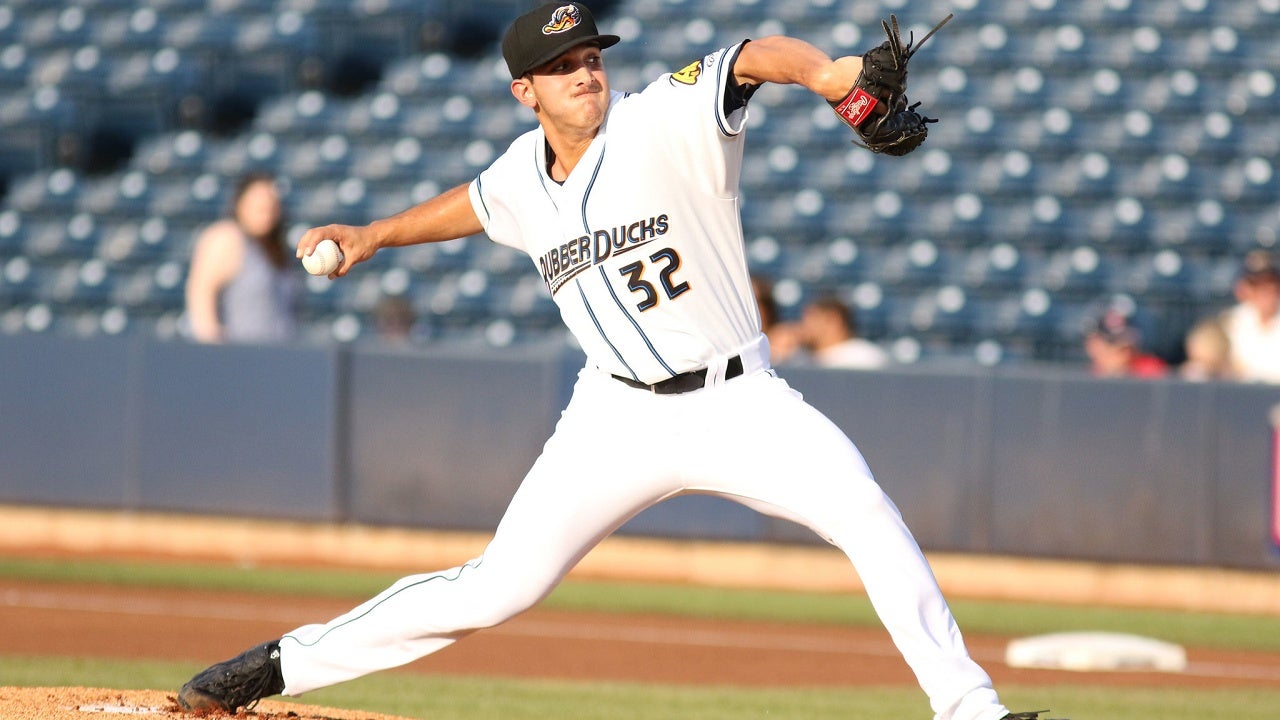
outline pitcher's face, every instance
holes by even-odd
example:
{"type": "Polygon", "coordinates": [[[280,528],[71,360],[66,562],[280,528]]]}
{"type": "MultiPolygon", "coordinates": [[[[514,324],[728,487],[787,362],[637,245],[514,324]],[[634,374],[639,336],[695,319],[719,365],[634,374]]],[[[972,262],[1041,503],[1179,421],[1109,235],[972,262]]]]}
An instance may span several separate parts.
{"type": "Polygon", "coordinates": [[[609,101],[609,88],[600,48],[587,44],[572,48],[550,62],[531,71],[528,75],[513,82],[513,91],[520,100],[538,113],[540,120],[560,128],[581,131],[595,131],[603,123],[609,101]]]}

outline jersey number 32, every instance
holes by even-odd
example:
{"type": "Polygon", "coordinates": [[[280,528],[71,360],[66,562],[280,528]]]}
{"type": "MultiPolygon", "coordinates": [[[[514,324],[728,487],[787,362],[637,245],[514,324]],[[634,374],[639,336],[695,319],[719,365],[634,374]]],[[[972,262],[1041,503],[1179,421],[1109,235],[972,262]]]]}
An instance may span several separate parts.
{"type": "MultiPolygon", "coordinates": [[[[648,258],[655,267],[661,265],[657,270],[659,282],[668,299],[673,299],[691,289],[689,283],[676,280],[674,276],[681,263],[679,255],[672,248],[666,248],[651,254],[648,258]]],[[[619,268],[619,273],[628,279],[628,287],[631,292],[643,294],[643,299],[635,306],[642,312],[655,307],[659,301],[657,290],[652,283],[643,278],[647,266],[641,260],[619,268]]]]}

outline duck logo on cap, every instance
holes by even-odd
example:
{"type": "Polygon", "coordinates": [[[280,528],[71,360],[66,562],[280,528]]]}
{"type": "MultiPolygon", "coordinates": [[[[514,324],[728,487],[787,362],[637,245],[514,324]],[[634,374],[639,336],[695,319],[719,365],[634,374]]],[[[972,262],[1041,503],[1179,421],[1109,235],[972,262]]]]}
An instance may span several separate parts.
{"type": "Polygon", "coordinates": [[[550,35],[565,32],[579,25],[582,21],[581,13],[575,5],[565,5],[556,9],[553,13],[550,22],[543,26],[542,31],[543,35],[550,35]]]}

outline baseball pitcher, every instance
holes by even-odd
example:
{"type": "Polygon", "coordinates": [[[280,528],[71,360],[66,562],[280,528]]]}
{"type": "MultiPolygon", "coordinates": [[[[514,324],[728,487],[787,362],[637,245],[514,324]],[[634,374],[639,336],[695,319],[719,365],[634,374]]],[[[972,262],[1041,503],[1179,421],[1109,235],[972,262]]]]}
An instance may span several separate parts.
{"type": "Polygon", "coordinates": [[[181,689],[178,702],[191,711],[234,711],[272,694],[295,695],[407,663],[512,617],[543,599],[589,550],[641,510],[686,492],[716,495],[807,526],[848,555],[879,615],[927,695],[937,720],[1035,720],[1040,713],[1011,713],[1001,704],[986,672],[972,660],[921,550],[850,439],[773,372],[749,277],[739,213],[739,180],[749,100],[763,82],[799,85],[830,105],[862,144],[877,152],[905,155],[926,140],[929,121],[906,98],[907,61],[920,45],[901,41],[896,20],[883,24],[888,40],[865,55],[834,59],[797,38],[764,37],[711,52],[631,93],[611,89],[602,53],[620,38],[599,32],[589,10],[579,3],[554,3],[516,18],[501,43],[515,101],[535,112],[539,126],[521,136],[477,178],[394,216],[362,227],[332,225],[311,229],[297,243],[300,258],[327,237],[340,244],[343,261],[331,277],[340,278],[384,248],[450,240],[480,233],[528,255],[588,358],[553,435],[524,479],[483,554],[456,568],[403,578],[378,596],[325,624],[306,625],[201,672],[181,689]]]}

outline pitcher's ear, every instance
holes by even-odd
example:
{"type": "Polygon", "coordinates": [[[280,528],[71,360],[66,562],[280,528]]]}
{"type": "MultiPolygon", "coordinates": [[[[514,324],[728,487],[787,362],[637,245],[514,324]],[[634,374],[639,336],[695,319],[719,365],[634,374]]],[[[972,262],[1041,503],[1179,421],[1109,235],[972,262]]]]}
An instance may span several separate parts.
{"type": "Polygon", "coordinates": [[[512,80],[510,87],[513,97],[524,106],[535,109],[537,102],[533,88],[531,78],[527,75],[512,80]]]}

